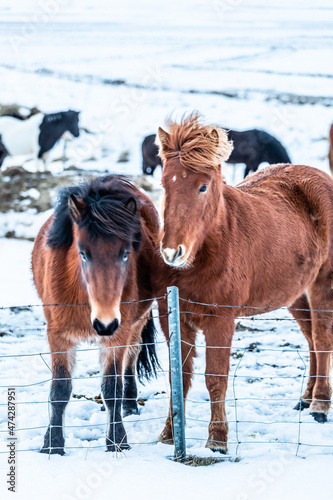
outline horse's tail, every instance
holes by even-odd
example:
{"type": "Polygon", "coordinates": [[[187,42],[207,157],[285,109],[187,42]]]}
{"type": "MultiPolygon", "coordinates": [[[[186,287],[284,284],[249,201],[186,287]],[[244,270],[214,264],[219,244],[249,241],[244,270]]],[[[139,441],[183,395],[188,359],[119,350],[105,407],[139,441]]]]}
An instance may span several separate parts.
{"type": "Polygon", "coordinates": [[[137,361],[137,370],[138,378],[142,384],[144,377],[148,381],[152,376],[156,376],[156,371],[160,366],[157,355],[156,349],[156,345],[155,341],[156,331],[152,314],[152,311],[150,311],[150,316],[147,322],[142,331],[142,345],[137,361]]]}
{"type": "Polygon", "coordinates": [[[291,160],[284,146],[275,137],[271,136],[272,138],[271,143],[270,141],[269,147],[270,163],[291,163],[291,160]]]}

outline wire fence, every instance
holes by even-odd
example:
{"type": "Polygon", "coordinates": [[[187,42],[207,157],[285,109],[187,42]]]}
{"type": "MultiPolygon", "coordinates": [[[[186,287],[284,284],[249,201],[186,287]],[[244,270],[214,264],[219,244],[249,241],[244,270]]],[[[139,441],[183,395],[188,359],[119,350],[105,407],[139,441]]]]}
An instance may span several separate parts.
{"type": "MultiPolygon", "coordinates": [[[[235,448],[234,454],[238,457],[240,445],[251,446],[273,444],[295,446],[295,452],[298,456],[301,447],[307,447],[333,450],[333,440],[318,439],[322,442],[309,442],[309,431],[305,434],[308,440],[303,438],[302,426],[319,426],[318,422],[303,417],[300,410],[295,418],[282,417],[282,420],[257,418],[262,413],[254,406],[267,404],[282,407],[287,404],[291,414],[292,403],[300,401],[308,380],[327,376],[307,375],[309,352],[333,353],[331,350],[310,351],[299,346],[268,347],[252,345],[243,347],[233,345],[231,349],[232,368],[230,373],[210,373],[208,368],[204,371],[193,370],[194,377],[216,377],[229,378],[229,396],[224,399],[216,400],[186,398],[186,404],[194,408],[203,407],[197,415],[188,414],[186,420],[190,427],[193,422],[192,430],[200,426],[207,431],[210,420],[209,409],[211,405],[225,403],[227,407],[228,423],[232,431],[228,444],[235,448]],[[298,358],[299,367],[294,359],[296,373],[291,374],[255,373],[255,383],[266,382],[274,383],[271,395],[267,390],[265,396],[242,395],[245,387],[238,385],[254,376],[252,368],[248,374],[243,366],[247,355],[255,356],[257,360],[267,354],[278,354],[284,356],[291,354],[298,358]],[[279,381],[289,380],[291,384],[298,384],[297,398],[286,395],[282,397],[274,397],[274,388],[279,387],[279,381]],[[288,433],[276,436],[263,428],[288,425],[288,433]],[[263,435],[269,435],[272,439],[249,439],[248,428],[263,435]],[[251,407],[250,415],[254,414],[256,418],[243,418],[244,409],[243,404],[251,407]],[[293,434],[294,438],[285,439],[281,436],[293,434]],[[290,433],[290,426],[295,429],[290,433]],[[208,417],[201,418],[202,414],[208,417]]],[[[333,310],[308,309],[304,308],[279,308],[286,311],[304,313],[309,317],[303,318],[285,317],[257,317],[256,314],[270,313],[278,308],[273,306],[264,307],[237,305],[226,305],[197,302],[180,297],[179,301],[181,305],[179,312],[181,322],[186,321],[188,316],[223,318],[243,320],[250,322],[265,322],[329,321],[333,322],[333,310]],[[231,315],[233,311],[244,311],[244,315],[231,315]],[[200,306],[200,311],[194,311],[192,306],[200,306]],[[231,311],[225,315],[218,312],[231,311]],[[251,311],[252,315],[247,315],[247,311],[251,311]]],[[[15,389],[24,390],[33,389],[33,398],[37,389],[58,380],[69,380],[54,377],[47,359],[52,353],[48,351],[32,352],[0,354],[0,366],[6,367],[6,362],[10,361],[12,368],[18,360],[37,359],[41,360],[51,375],[33,382],[14,384],[15,389]]],[[[153,404],[157,401],[163,403],[164,409],[160,415],[149,416],[145,419],[145,414],[125,422],[126,429],[142,424],[159,423],[161,431],[168,414],[167,404],[170,398],[168,383],[171,369],[159,368],[157,370],[158,381],[164,381],[164,391],[140,402],[153,404]]],[[[56,304],[37,304],[1,306],[0,311],[15,312],[52,307],[89,307],[88,304],[56,304]]],[[[126,345],[99,345],[56,352],[57,354],[74,352],[79,353],[119,349],[130,347],[126,345]]],[[[46,324],[39,324],[35,326],[22,328],[13,326],[3,328],[3,335],[13,335],[17,332],[45,332],[46,324]]],[[[230,349],[231,346],[196,344],[180,339],[188,354],[196,348],[199,352],[209,349],[230,349]]],[[[19,427],[14,430],[20,437],[24,433],[34,432],[40,437],[49,425],[46,413],[45,424],[19,427]]],[[[22,408],[47,404],[50,412],[51,400],[43,396],[43,390],[40,398],[15,401],[15,404],[22,408]]],[[[64,425],[65,429],[107,429],[107,422],[72,424],[68,422],[64,425]]],[[[89,402],[101,405],[102,396],[89,397],[83,394],[72,393],[69,404],[89,402]]],[[[102,379],[109,376],[123,377],[122,373],[110,375],[97,373],[71,377],[75,381],[102,379]]],[[[169,341],[165,339],[156,341],[159,350],[169,349],[169,341]]],[[[158,302],[167,298],[165,295],[141,301],[122,302],[122,304],[150,301],[158,302]]],[[[131,441],[130,445],[151,445],[157,443],[153,436],[151,440],[139,442],[131,441]]],[[[153,317],[155,321],[170,315],[170,310],[160,315],[155,307],[153,317]]],[[[94,446],[90,440],[87,449],[104,449],[106,444],[98,444],[100,436],[94,446]]],[[[0,378],[0,389],[5,389],[12,385],[7,378],[0,378]]],[[[41,447],[29,446],[25,448],[18,448],[17,452],[32,451],[39,451],[41,447]]],[[[84,438],[78,446],[65,446],[65,449],[84,449],[84,438]]],[[[204,442],[206,438],[190,435],[191,442],[204,442]]],[[[0,436],[9,432],[5,421],[0,431],[0,436]]],[[[279,367],[272,363],[267,363],[271,371],[279,367]]],[[[182,375],[193,375],[182,368],[182,375]]],[[[220,424],[227,424],[224,420],[214,421],[220,424]]],[[[333,421],[329,420],[325,425],[331,427],[333,421]]],[[[144,344],[137,343],[130,346],[140,347],[144,344]]],[[[6,402],[0,404],[0,408],[8,406],[6,402]]],[[[133,318],[133,323],[143,318],[133,318]]],[[[107,398],[113,402],[117,398],[107,398]]],[[[68,401],[59,400],[58,404],[68,401]]],[[[0,450],[0,454],[9,452],[0,450]]],[[[183,368],[187,357],[182,362],[183,368]]],[[[133,401],[137,398],[126,398],[133,401]]],[[[116,420],[115,424],[122,423],[116,420]]]]}

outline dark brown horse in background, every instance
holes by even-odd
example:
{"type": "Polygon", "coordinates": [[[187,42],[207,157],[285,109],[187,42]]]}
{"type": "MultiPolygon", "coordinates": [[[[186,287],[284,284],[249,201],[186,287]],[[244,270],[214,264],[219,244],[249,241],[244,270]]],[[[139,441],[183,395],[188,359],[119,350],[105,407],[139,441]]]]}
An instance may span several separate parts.
{"type": "Polygon", "coordinates": [[[152,262],[159,230],[158,215],[150,200],[121,176],[106,176],[79,186],[67,188],[62,193],[54,215],[43,225],[37,237],[33,251],[32,264],[35,285],[43,302],[49,343],[52,354],[52,371],[53,377],[50,396],[52,410],[50,424],[45,436],[42,452],[64,454],[63,415],[71,393],[71,376],[75,361],[75,347],[82,341],[95,341],[101,347],[100,356],[103,376],[102,385],[102,395],[108,412],[107,451],[128,449],[126,433],[122,423],[121,406],[123,395],[123,375],[125,375],[124,402],[124,414],[137,413],[135,371],[137,356],[148,377],[155,368],[157,360],[154,348],[154,333],[153,320],[149,317],[153,295],[151,283],[152,262]],[[47,306],[47,304],[69,304],[57,306],[47,306]],[[140,353],[141,342],[146,342],[140,353]]]}
{"type": "MultiPolygon", "coordinates": [[[[184,377],[184,397],[186,397],[191,384],[194,351],[191,347],[195,342],[197,330],[202,329],[206,340],[206,381],[211,403],[211,418],[207,448],[226,453],[228,430],[225,405],[231,343],[237,316],[258,314],[257,306],[272,310],[286,305],[297,321],[308,342],[310,350],[310,375],[306,390],[296,408],[302,409],[310,406],[310,412],[318,422],[325,422],[330,406],[331,391],[329,378],[330,352],[333,347],[333,247],[333,180],[326,174],[310,167],[281,164],[270,167],[251,176],[236,187],[226,186],[221,174],[221,162],[227,160],[233,148],[225,132],[215,127],[203,126],[195,113],[177,123],[170,123],[168,133],[159,128],[160,154],[163,160],[163,172],[162,181],[165,192],[163,215],[164,225],[161,235],[161,253],[169,268],[155,276],[157,290],[164,291],[166,285],[178,285],[181,298],[203,303],[227,305],[235,307],[222,308],[186,303],[187,314],[181,315],[182,352],[184,377]]],[[[172,441],[171,418],[168,418],[160,440],[172,441]]],[[[162,328],[167,336],[166,320],[161,317],[162,328]]],[[[161,303],[161,314],[166,313],[166,304],[161,303]]]]}

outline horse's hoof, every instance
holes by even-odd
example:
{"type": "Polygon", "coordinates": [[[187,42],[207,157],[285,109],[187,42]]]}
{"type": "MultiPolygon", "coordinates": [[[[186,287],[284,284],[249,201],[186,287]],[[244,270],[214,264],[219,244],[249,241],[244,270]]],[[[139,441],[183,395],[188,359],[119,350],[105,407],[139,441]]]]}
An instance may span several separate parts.
{"type": "Polygon", "coordinates": [[[319,423],[326,423],[327,421],[327,415],[325,413],[321,412],[310,412],[311,416],[313,416],[314,420],[318,422],[319,423]]]}
{"type": "Polygon", "coordinates": [[[298,403],[297,403],[293,409],[297,411],[302,411],[310,407],[310,403],[302,399],[300,399],[298,403]]]}
{"type": "Polygon", "coordinates": [[[136,407],[125,407],[127,408],[123,408],[123,416],[124,418],[131,415],[139,415],[139,409],[136,407]]]}
{"type": "Polygon", "coordinates": [[[66,454],[65,453],[64,449],[59,447],[52,448],[46,447],[44,447],[40,449],[40,453],[49,454],[57,454],[62,456],[66,454]]]}
{"type": "Polygon", "coordinates": [[[227,452],[227,450],[223,448],[219,447],[220,448],[211,448],[210,447],[211,451],[216,452],[218,452],[225,455],[227,452]]]}
{"type": "Polygon", "coordinates": [[[170,445],[174,445],[174,440],[172,434],[169,433],[167,429],[164,429],[157,439],[157,442],[160,442],[164,444],[170,445]]]}
{"type": "Polygon", "coordinates": [[[108,444],[107,447],[106,451],[109,452],[119,452],[126,451],[130,450],[131,446],[126,443],[123,443],[119,444],[108,444]]]}
{"type": "Polygon", "coordinates": [[[226,454],[228,450],[227,448],[227,444],[222,443],[218,443],[214,441],[208,440],[205,446],[207,448],[214,452],[218,452],[222,454],[226,454]]]}

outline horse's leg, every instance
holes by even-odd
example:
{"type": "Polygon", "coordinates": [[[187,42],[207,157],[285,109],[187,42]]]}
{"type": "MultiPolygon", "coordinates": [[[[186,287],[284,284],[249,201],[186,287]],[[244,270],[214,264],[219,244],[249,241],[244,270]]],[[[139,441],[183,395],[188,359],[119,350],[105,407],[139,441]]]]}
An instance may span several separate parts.
{"type": "Polygon", "coordinates": [[[127,362],[125,370],[124,379],[123,411],[123,417],[139,413],[138,409],[137,400],[138,393],[136,379],[136,364],[139,353],[141,346],[134,346],[129,349],[127,357],[127,362]]]}
{"type": "MultiPolygon", "coordinates": [[[[183,372],[183,390],[184,406],[187,395],[190,388],[193,375],[193,359],[196,355],[195,343],[196,337],[196,330],[185,323],[182,320],[180,325],[181,333],[181,337],[186,343],[182,342],[181,348],[183,372]]],[[[170,394],[169,415],[166,420],[165,426],[157,440],[167,444],[174,444],[173,434],[172,403],[172,398],[170,394]]],[[[164,333],[168,332],[168,324],[167,317],[160,317],[161,325],[164,333]]],[[[171,386],[171,373],[169,376],[170,388],[171,386]]],[[[168,334],[165,338],[169,339],[168,334]]]]}
{"type": "Polygon", "coordinates": [[[258,168],[259,164],[259,163],[250,161],[252,162],[246,162],[246,167],[244,173],[244,179],[248,176],[251,171],[254,172],[256,172],[258,168]]]}
{"type": "Polygon", "coordinates": [[[218,321],[211,320],[204,330],[206,341],[206,381],[206,385],[209,392],[211,405],[211,420],[209,426],[209,435],[206,447],[216,452],[227,453],[228,423],[225,408],[225,399],[227,387],[230,358],[230,350],[234,329],[234,320],[221,319],[218,321]]]}
{"type": "Polygon", "coordinates": [[[47,153],[46,152],[43,156],[42,161],[43,168],[43,172],[44,172],[48,171],[49,161],[48,162],[49,158],[49,154],[47,153]]]}
{"type": "Polygon", "coordinates": [[[250,171],[250,167],[247,163],[244,171],[244,177],[243,177],[244,179],[249,175],[250,171]]]}
{"type": "Polygon", "coordinates": [[[294,302],[289,310],[298,323],[302,332],[306,338],[308,342],[310,354],[310,361],[309,378],[306,390],[305,391],[300,400],[293,409],[302,411],[302,410],[309,407],[312,399],[313,388],[315,384],[316,370],[316,355],[314,351],[314,347],[312,335],[312,328],[310,307],[308,299],[305,293],[294,302]],[[294,310],[296,309],[305,309],[303,310],[294,310]]]}
{"type": "Polygon", "coordinates": [[[55,334],[49,336],[50,347],[52,354],[52,381],[50,394],[51,414],[50,423],[44,438],[44,443],[40,453],[47,453],[64,455],[63,417],[67,405],[71,395],[72,387],[71,377],[73,368],[75,363],[74,344],[67,344],[64,348],[64,343],[59,341],[55,334]],[[59,352],[61,351],[72,351],[70,352],[59,352]]]}
{"type": "Polygon", "coordinates": [[[103,367],[102,392],[105,405],[108,412],[108,423],[106,441],[107,451],[121,451],[130,448],[127,442],[126,432],[122,422],[121,410],[122,406],[123,388],[123,363],[126,352],[126,348],[120,347],[109,347],[101,350],[101,364],[103,367]]]}
{"type": "Polygon", "coordinates": [[[327,269],[323,269],[317,279],[309,289],[309,298],[311,306],[312,328],[312,333],[316,358],[316,377],[312,397],[312,401],[310,407],[310,411],[316,421],[323,423],[327,421],[327,414],[329,410],[331,402],[331,388],[329,375],[331,354],[333,343],[332,329],[333,325],[333,313],[324,311],[333,309],[333,291],[331,288],[331,282],[327,269]]]}

